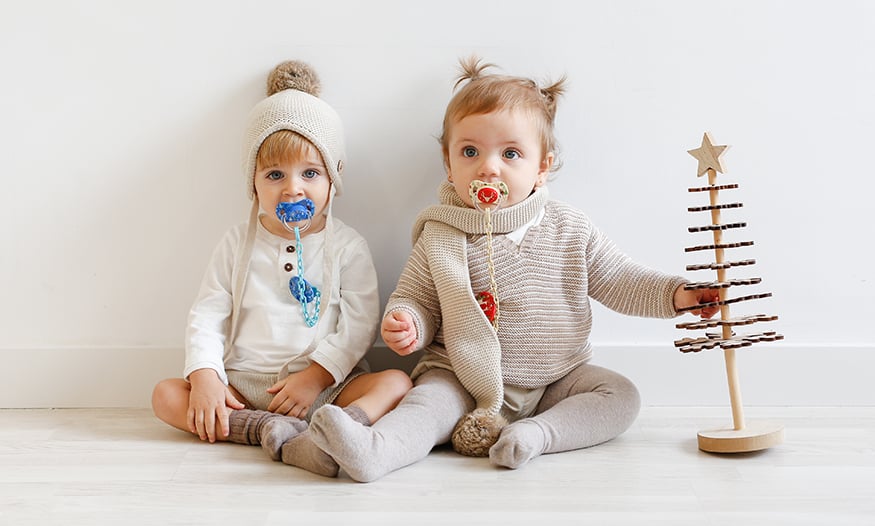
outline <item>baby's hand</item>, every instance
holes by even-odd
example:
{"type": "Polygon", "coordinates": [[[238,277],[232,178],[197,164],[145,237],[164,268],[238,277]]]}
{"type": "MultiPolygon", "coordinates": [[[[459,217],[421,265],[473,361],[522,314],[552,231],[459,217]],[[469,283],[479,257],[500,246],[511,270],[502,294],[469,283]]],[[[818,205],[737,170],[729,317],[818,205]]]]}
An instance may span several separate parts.
{"type": "Polygon", "coordinates": [[[230,391],[219,378],[216,372],[211,369],[200,369],[190,374],[191,388],[189,399],[189,406],[186,416],[187,423],[191,432],[197,434],[201,440],[208,440],[212,442],[228,436],[229,430],[228,416],[231,409],[241,409],[245,406],[233,397],[230,391]],[[221,432],[221,437],[217,435],[221,432]]]}
{"type": "Polygon", "coordinates": [[[267,408],[268,411],[302,419],[305,418],[311,406],[323,389],[322,385],[315,381],[305,372],[298,372],[280,380],[266,391],[274,396],[267,408]]]}
{"type": "MultiPolygon", "coordinates": [[[[718,289],[704,289],[686,290],[682,284],[676,290],[674,296],[674,304],[676,311],[689,307],[711,303],[719,302],[719,293],[718,289]]],[[[699,308],[687,311],[703,318],[710,318],[720,310],[719,306],[714,305],[707,307],[699,308]]]]}
{"type": "Polygon", "coordinates": [[[416,336],[416,329],[412,317],[409,313],[402,311],[393,311],[383,319],[381,327],[381,336],[389,348],[401,356],[405,356],[410,354],[416,350],[418,343],[416,336]]]}

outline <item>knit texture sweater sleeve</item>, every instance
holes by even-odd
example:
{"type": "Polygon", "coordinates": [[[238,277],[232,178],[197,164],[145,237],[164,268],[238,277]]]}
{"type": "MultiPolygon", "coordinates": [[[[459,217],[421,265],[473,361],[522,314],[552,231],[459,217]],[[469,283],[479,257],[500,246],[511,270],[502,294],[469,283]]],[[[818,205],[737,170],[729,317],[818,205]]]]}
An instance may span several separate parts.
{"type": "Polygon", "coordinates": [[[586,252],[586,263],[589,285],[589,295],[610,309],[623,314],[642,317],[663,318],[670,318],[677,315],[674,305],[674,291],[687,280],[683,277],[671,275],[648,267],[634,261],[624,253],[602,232],[584,216],[582,220],[589,224],[590,234],[587,241],[586,252]]]}
{"type": "Polygon", "coordinates": [[[404,311],[412,316],[416,329],[418,344],[418,351],[432,342],[441,323],[441,308],[436,288],[433,282],[424,246],[424,240],[418,239],[414,246],[399,279],[395,290],[390,297],[385,310],[385,315],[389,315],[394,311],[404,311]]]}

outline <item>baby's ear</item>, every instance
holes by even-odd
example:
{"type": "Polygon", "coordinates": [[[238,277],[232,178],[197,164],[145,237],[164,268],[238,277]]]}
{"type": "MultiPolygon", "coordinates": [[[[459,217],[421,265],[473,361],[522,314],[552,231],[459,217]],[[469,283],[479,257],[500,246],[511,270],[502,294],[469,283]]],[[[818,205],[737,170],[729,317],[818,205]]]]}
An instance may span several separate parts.
{"type": "Polygon", "coordinates": [[[536,187],[539,187],[545,184],[550,173],[550,170],[553,164],[555,157],[553,152],[548,152],[541,161],[539,169],[536,183],[536,187]]]}

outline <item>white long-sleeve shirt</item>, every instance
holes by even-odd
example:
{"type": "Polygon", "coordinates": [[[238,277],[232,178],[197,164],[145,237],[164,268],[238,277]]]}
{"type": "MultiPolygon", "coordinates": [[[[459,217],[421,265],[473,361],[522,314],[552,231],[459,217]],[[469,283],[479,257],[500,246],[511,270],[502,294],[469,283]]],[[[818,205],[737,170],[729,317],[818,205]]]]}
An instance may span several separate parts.
{"type": "Polygon", "coordinates": [[[342,381],[374,343],[380,316],[377,278],[371,255],[365,240],[352,228],[333,217],[334,225],[329,254],[325,254],[325,230],[302,238],[304,278],[322,292],[320,323],[311,329],[305,324],[300,304],[289,292],[289,279],[297,274],[298,258],[294,241],[274,235],[258,224],[240,310],[236,339],[225,354],[225,341],[231,335],[232,289],[233,267],[243,246],[247,225],[243,223],[229,230],[215,249],[206,271],[197,297],[190,312],[186,334],[186,357],[184,377],[201,368],[212,368],[227,383],[226,369],[263,373],[278,373],[287,361],[289,373],[299,371],[316,362],[331,373],[336,383],[342,381]],[[323,289],[323,257],[333,257],[335,273],[330,294],[323,289]],[[318,343],[308,355],[307,350],[314,339],[318,343]]]}

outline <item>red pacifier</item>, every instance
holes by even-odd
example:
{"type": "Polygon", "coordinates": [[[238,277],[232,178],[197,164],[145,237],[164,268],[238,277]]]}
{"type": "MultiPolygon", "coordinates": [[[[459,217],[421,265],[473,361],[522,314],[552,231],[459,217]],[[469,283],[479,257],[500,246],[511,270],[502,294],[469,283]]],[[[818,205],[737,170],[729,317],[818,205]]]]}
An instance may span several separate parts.
{"type": "Polygon", "coordinates": [[[482,291],[474,295],[479,306],[483,311],[490,323],[494,324],[498,313],[498,306],[495,298],[491,292],[487,291],[482,291]]]}
{"type": "Polygon", "coordinates": [[[475,208],[481,211],[490,210],[494,211],[500,208],[507,197],[509,193],[506,183],[500,181],[495,183],[489,183],[478,180],[473,180],[469,186],[469,194],[475,208]]]}

